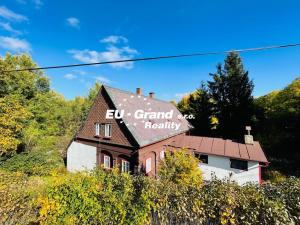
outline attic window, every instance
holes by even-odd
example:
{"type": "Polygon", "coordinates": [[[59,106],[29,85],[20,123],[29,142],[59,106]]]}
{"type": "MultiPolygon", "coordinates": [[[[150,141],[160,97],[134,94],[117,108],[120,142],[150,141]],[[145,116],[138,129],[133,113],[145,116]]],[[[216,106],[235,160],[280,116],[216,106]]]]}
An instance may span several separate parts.
{"type": "Polygon", "coordinates": [[[248,169],[248,161],[241,160],[231,159],[230,160],[230,167],[236,169],[243,170],[247,171],[248,169]]]}
{"type": "Polygon", "coordinates": [[[110,138],[112,135],[112,124],[105,124],[105,136],[106,138],[110,138]]]}
{"type": "Polygon", "coordinates": [[[95,123],[95,136],[100,136],[100,130],[101,124],[99,123],[95,123]]]}

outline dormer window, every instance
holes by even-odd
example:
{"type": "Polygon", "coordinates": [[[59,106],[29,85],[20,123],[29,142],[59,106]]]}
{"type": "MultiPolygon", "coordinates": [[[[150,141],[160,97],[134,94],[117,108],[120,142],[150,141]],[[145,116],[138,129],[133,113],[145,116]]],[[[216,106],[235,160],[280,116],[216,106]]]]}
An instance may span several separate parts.
{"type": "Polygon", "coordinates": [[[101,124],[99,123],[95,123],[95,136],[100,136],[100,130],[101,124]]]}
{"type": "Polygon", "coordinates": [[[105,124],[105,135],[103,135],[107,138],[110,138],[112,135],[112,124],[105,124]]]}

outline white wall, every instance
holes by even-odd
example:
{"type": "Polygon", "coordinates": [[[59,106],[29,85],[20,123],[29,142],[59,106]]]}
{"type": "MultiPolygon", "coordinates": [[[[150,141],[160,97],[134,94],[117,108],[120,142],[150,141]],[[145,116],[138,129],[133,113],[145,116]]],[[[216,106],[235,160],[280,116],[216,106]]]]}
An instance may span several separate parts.
{"type": "Polygon", "coordinates": [[[237,182],[237,183],[241,185],[247,183],[245,182],[250,182],[259,183],[259,178],[260,174],[259,169],[259,164],[258,162],[248,161],[248,171],[246,171],[230,168],[230,158],[225,157],[208,155],[208,164],[200,163],[199,166],[203,172],[203,176],[205,180],[210,180],[214,174],[218,179],[222,179],[229,178],[231,173],[232,175],[230,179],[237,182]]]}
{"type": "Polygon", "coordinates": [[[90,170],[95,168],[97,160],[96,161],[97,153],[96,147],[91,146],[80,143],[73,141],[69,147],[67,151],[67,170],[73,172],[77,171],[90,170]]]}

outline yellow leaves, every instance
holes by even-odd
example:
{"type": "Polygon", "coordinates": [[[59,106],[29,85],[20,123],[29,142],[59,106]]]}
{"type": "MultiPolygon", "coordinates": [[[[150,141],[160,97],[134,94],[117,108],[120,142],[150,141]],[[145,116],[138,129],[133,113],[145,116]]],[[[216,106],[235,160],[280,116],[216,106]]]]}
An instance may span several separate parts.
{"type": "Polygon", "coordinates": [[[7,96],[0,99],[0,155],[1,155],[9,151],[15,150],[20,143],[20,139],[19,137],[22,130],[24,126],[24,121],[28,118],[30,114],[20,103],[17,99],[12,96],[7,96]]]}
{"type": "Polygon", "coordinates": [[[216,129],[219,123],[219,121],[217,117],[213,116],[210,117],[210,122],[212,126],[212,129],[216,129]]]}
{"type": "Polygon", "coordinates": [[[165,179],[179,184],[189,185],[194,186],[200,188],[203,183],[203,179],[201,171],[198,167],[199,161],[191,154],[184,149],[178,150],[180,151],[174,150],[171,154],[168,150],[166,153],[166,157],[161,163],[159,171],[159,175],[161,179],[165,179]]]}

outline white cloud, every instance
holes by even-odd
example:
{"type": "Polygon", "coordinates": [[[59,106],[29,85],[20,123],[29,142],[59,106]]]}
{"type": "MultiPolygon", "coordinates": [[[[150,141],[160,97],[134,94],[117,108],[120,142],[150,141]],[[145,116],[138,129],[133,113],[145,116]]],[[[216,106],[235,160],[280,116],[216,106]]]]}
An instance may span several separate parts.
{"type": "Polygon", "coordinates": [[[0,22],[0,28],[2,28],[2,29],[12,33],[16,35],[18,35],[22,34],[22,32],[14,29],[10,24],[11,23],[0,22]]]}
{"type": "Polygon", "coordinates": [[[66,19],[67,24],[72,27],[79,28],[80,23],[79,19],[78,19],[74,17],[70,17],[66,19]]]}
{"type": "Polygon", "coordinates": [[[100,42],[105,43],[116,44],[121,42],[126,43],[128,42],[128,39],[122,36],[118,36],[113,35],[106,37],[100,40],[100,42]]]}
{"type": "Polygon", "coordinates": [[[26,40],[22,39],[14,38],[10,37],[0,36],[0,48],[13,51],[16,52],[20,52],[24,51],[25,52],[29,52],[31,49],[30,45],[26,40]]]}
{"type": "MultiPolygon", "coordinates": [[[[73,57],[74,58],[81,62],[86,63],[93,63],[100,62],[113,61],[126,60],[131,59],[136,55],[138,54],[138,51],[134,49],[127,46],[125,47],[108,46],[105,51],[99,52],[92,50],[87,49],[81,50],[70,50],[68,51],[73,57]]],[[[133,62],[123,62],[119,63],[109,64],[111,67],[116,68],[124,68],[131,69],[133,66],[133,62]]]]}
{"type": "Polygon", "coordinates": [[[72,80],[76,78],[76,76],[70,73],[66,74],[65,73],[64,78],[65,78],[69,80],[72,80]]]}
{"type": "Polygon", "coordinates": [[[24,5],[31,2],[32,3],[34,4],[36,9],[40,9],[43,4],[44,4],[42,0],[16,0],[17,2],[24,5]]]}
{"type": "Polygon", "coordinates": [[[21,22],[19,21],[24,21],[28,20],[27,17],[24,16],[20,14],[18,14],[10,10],[4,6],[0,6],[0,17],[2,17],[8,20],[12,21],[21,22]]]}
{"type": "Polygon", "coordinates": [[[95,79],[100,82],[104,84],[107,84],[112,83],[110,82],[112,81],[107,78],[103,76],[96,76],[95,79]]]}

